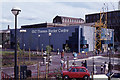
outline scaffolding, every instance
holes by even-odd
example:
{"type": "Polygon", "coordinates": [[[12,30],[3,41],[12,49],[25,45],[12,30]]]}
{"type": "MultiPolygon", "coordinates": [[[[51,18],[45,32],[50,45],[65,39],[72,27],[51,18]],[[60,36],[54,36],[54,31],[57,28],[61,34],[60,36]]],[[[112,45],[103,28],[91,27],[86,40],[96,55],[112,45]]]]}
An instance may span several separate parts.
{"type": "MultiPolygon", "coordinates": [[[[106,38],[102,39],[101,36],[102,30],[100,29],[105,28],[105,30],[107,30],[107,12],[103,12],[102,14],[100,11],[100,20],[96,22],[95,23],[95,27],[94,25],[95,29],[95,51],[101,51],[102,46],[101,48],[102,44],[101,43],[102,40],[106,40],[108,39],[106,38]],[[102,21],[102,18],[105,18],[105,20],[103,19],[102,21]],[[104,20],[104,21],[103,22],[103,20],[104,20]]],[[[107,37],[107,32],[106,34],[107,31],[105,31],[105,36],[107,37]]]]}

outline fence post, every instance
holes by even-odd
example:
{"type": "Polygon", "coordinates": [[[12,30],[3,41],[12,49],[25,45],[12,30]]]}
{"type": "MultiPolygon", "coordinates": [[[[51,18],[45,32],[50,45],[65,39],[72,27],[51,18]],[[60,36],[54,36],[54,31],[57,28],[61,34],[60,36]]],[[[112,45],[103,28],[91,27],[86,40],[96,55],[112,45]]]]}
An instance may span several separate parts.
{"type": "Polygon", "coordinates": [[[92,73],[92,79],[90,80],[94,80],[93,75],[93,71],[92,73]]]}
{"type": "Polygon", "coordinates": [[[20,63],[19,65],[19,80],[20,80],[20,63]]]}
{"type": "Polygon", "coordinates": [[[29,49],[29,61],[31,61],[31,57],[30,48],[29,49]]]}
{"type": "Polygon", "coordinates": [[[37,65],[38,73],[38,80],[39,80],[39,61],[37,65]]]}
{"type": "Polygon", "coordinates": [[[69,68],[69,57],[67,57],[67,71],[69,68]]]}
{"type": "Polygon", "coordinates": [[[47,80],[48,75],[47,70],[48,72],[48,62],[46,65],[46,74],[45,79],[47,80]]]}
{"type": "Polygon", "coordinates": [[[1,80],[3,77],[3,72],[1,72],[1,80]]]}

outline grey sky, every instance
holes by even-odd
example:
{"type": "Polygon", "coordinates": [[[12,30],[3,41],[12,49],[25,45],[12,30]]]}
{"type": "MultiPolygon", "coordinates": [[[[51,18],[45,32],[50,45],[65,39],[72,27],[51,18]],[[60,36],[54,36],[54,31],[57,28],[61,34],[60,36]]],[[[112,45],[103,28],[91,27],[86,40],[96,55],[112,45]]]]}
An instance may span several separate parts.
{"type": "MultiPolygon", "coordinates": [[[[57,15],[64,16],[72,17],[83,18],[83,19],[85,18],[85,14],[100,13],[98,12],[102,11],[102,7],[104,7],[104,2],[100,1],[102,2],[54,2],[56,1],[49,2],[51,1],[45,2],[7,2],[10,0],[7,1],[0,3],[1,10],[0,8],[2,14],[1,15],[2,17],[0,19],[0,27],[1,31],[3,29],[7,29],[7,26],[10,25],[10,28],[13,29],[14,27],[14,16],[11,12],[12,7],[16,6],[20,8],[21,8],[22,11],[21,12],[18,16],[18,28],[22,27],[21,26],[21,25],[25,25],[34,24],[42,23],[46,22],[51,23],[53,18],[57,15]]],[[[116,2],[106,2],[108,5],[108,9],[109,11],[113,10],[113,4],[114,6],[114,7],[117,11],[118,5],[118,3],[116,2]]]]}

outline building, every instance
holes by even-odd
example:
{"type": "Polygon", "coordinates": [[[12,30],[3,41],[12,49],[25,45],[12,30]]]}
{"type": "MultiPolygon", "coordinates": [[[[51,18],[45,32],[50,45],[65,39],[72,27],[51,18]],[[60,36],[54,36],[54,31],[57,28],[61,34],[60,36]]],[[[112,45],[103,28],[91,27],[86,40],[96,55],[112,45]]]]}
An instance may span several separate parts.
{"type": "MultiPolygon", "coordinates": [[[[82,25],[67,26],[55,27],[51,27],[35,28],[22,28],[17,30],[17,36],[18,44],[19,44],[21,49],[29,50],[29,48],[32,50],[41,50],[43,48],[45,51],[46,49],[46,45],[47,47],[50,43],[50,45],[53,49],[53,51],[57,51],[58,48],[61,52],[64,48],[65,51],[65,46],[68,45],[70,53],[71,52],[76,51],[74,52],[79,52],[86,51],[84,52],[93,51],[94,47],[94,32],[95,28],[87,25],[85,24],[80,24],[82,25]],[[26,32],[20,32],[20,30],[26,30],[26,32]],[[51,36],[49,37],[48,33],[51,33],[51,36]]],[[[14,35],[15,37],[14,31],[16,30],[12,29],[11,29],[10,33],[11,39],[10,37],[11,44],[11,48],[14,48],[15,44],[15,40],[14,37],[15,39],[14,35]]],[[[113,39],[112,35],[113,35],[112,31],[110,29],[109,31],[111,31],[110,33],[110,37],[109,37],[108,41],[104,41],[103,39],[102,43],[104,50],[106,49],[104,45],[105,44],[112,44],[113,39]]],[[[104,33],[102,33],[102,35],[106,33],[105,32],[104,29],[102,29],[104,33]]],[[[104,38],[104,36],[101,37],[104,38]]]]}
{"type": "Polygon", "coordinates": [[[30,25],[24,25],[20,27],[23,28],[41,28],[54,27],[58,27],[67,26],[67,24],[63,24],[53,23],[49,23],[45,22],[47,23],[34,24],[30,25]]]}
{"type": "Polygon", "coordinates": [[[5,49],[6,48],[10,48],[10,30],[8,29],[6,30],[0,30],[0,48],[5,49]]]}
{"type": "Polygon", "coordinates": [[[57,16],[53,19],[53,23],[46,23],[48,22],[44,23],[36,24],[28,25],[24,25],[20,27],[23,28],[44,28],[47,27],[45,28],[50,27],[61,27],[73,25],[79,25],[84,23],[84,20],[80,18],[64,17],[65,16],[57,16]]]}
{"type": "MultiPolygon", "coordinates": [[[[107,28],[112,29],[114,29],[115,34],[114,35],[115,39],[114,37],[115,41],[116,44],[120,43],[120,36],[119,38],[120,30],[120,10],[115,10],[117,11],[111,11],[107,12],[107,28]]],[[[92,23],[96,22],[100,20],[100,13],[94,13],[95,14],[89,14],[85,15],[85,22],[88,23],[92,23]]],[[[105,21],[105,17],[106,17],[105,13],[101,13],[102,14],[104,14],[102,20],[104,24],[105,21]]]]}
{"type": "Polygon", "coordinates": [[[120,10],[120,0],[118,3],[118,10],[120,10]]]}
{"type": "Polygon", "coordinates": [[[68,17],[61,16],[57,16],[53,19],[53,23],[64,24],[71,25],[75,25],[84,23],[84,20],[80,18],[76,18],[68,17]]]}

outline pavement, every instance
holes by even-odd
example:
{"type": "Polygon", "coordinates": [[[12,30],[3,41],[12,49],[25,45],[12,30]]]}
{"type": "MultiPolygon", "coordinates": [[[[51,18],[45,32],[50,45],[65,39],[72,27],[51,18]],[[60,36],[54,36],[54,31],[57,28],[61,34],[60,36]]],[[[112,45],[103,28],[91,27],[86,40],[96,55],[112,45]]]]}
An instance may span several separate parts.
{"type": "MultiPolygon", "coordinates": [[[[93,53],[92,52],[86,53],[88,54],[84,53],[78,54],[77,59],[75,61],[79,66],[81,66],[81,61],[87,60],[88,62],[87,61],[88,65],[88,70],[91,74],[92,70],[92,65],[93,53]]],[[[50,72],[51,71],[60,70],[60,65],[61,55],[60,54],[56,54],[55,52],[50,53],[52,54],[52,62],[50,66],[49,67],[50,72]]],[[[94,56],[95,61],[96,61],[96,65],[98,65],[97,68],[98,69],[97,73],[100,74],[101,73],[100,70],[100,64],[101,63],[102,64],[104,64],[102,60],[101,62],[101,58],[103,61],[103,59],[107,61],[109,59],[107,58],[103,58],[100,56],[105,54],[99,54],[101,55],[94,56]],[[100,63],[99,63],[98,63],[99,62],[100,59],[100,62],[100,63]],[[97,59],[98,61],[98,62],[97,62],[97,59]]],[[[38,58],[36,60],[40,63],[40,67],[39,68],[40,74],[44,76],[45,77],[46,66],[43,64],[43,60],[38,58]]],[[[28,66],[27,65],[27,69],[31,70],[32,72],[32,76],[37,76],[37,73],[38,69],[37,64],[32,65],[28,66]]],[[[67,57],[69,57],[69,66],[72,65],[72,64],[74,61],[73,59],[75,58],[73,57],[72,53],[65,53],[64,55],[65,61],[67,61],[67,57]]],[[[14,72],[14,68],[12,67],[8,67],[6,68],[2,68],[2,71],[6,73],[8,73],[8,75],[13,76],[14,72]]],[[[40,55],[42,54],[40,53],[39,53],[40,55]]]]}

